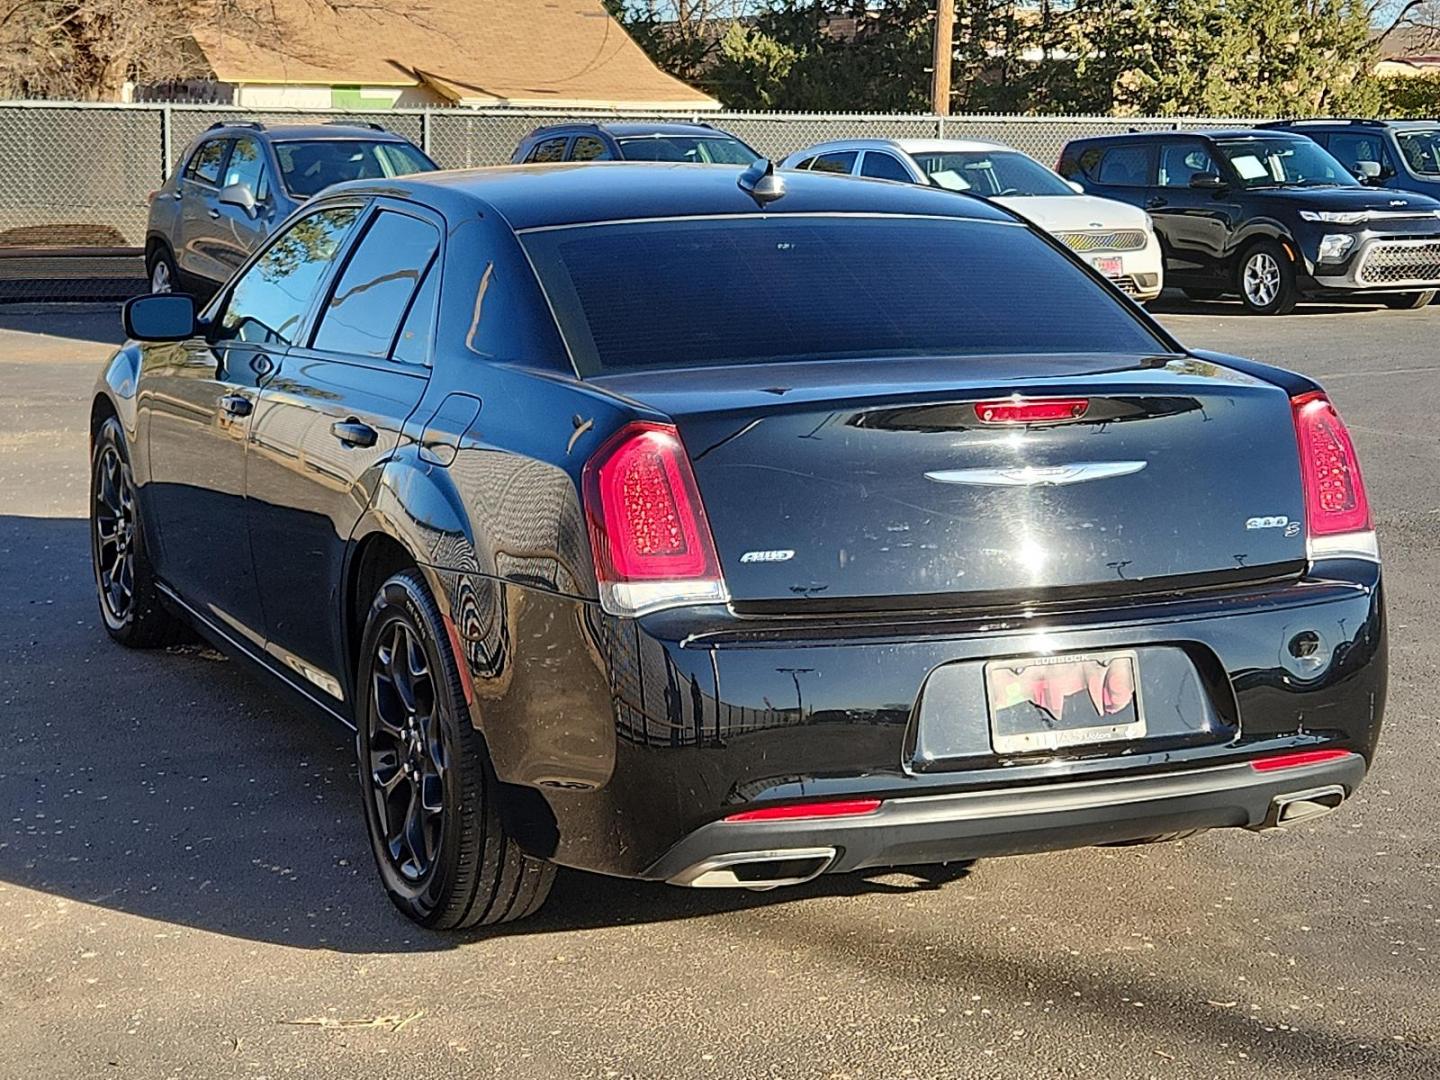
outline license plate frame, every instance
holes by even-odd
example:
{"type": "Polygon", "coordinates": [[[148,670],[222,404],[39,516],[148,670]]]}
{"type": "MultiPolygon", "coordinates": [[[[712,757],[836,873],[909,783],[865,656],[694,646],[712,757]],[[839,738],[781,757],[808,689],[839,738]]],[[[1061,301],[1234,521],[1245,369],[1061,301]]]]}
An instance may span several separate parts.
{"type": "Polygon", "coordinates": [[[1092,264],[1098,272],[1107,277],[1114,278],[1123,276],[1123,258],[1119,256],[1101,256],[1092,259],[1092,264]]]}
{"type": "Polygon", "coordinates": [[[1028,753],[1141,739],[1147,732],[1142,696],[1139,657],[1134,648],[1048,656],[1026,656],[987,661],[982,672],[992,748],[999,754],[1028,753]],[[1062,715],[1057,718],[1045,704],[1045,700],[1060,700],[1062,715]],[[1110,712],[1103,711],[1124,698],[1128,689],[1128,705],[1110,712]],[[1111,665],[1120,664],[1111,675],[1111,665]]]}

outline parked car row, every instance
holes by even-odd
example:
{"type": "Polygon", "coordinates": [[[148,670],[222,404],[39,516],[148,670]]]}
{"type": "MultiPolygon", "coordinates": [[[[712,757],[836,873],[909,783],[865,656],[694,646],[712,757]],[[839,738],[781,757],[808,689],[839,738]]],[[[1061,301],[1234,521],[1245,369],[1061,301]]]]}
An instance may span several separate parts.
{"type": "MultiPolygon", "coordinates": [[[[1057,172],[1005,144],[967,140],[847,139],[813,145],[785,157],[780,167],[936,187],[992,201],[1039,225],[1115,286],[1141,302],[1156,298],[1167,283],[1202,301],[1235,294],[1256,314],[1285,314],[1301,299],[1370,297],[1397,309],[1430,304],[1440,279],[1440,122],[1329,120],[1278,122],[1244,130],[1139,132],[1073,140],[1062,150],[1057,172]]],[[[335,183],[431,171],[439,167],[407,139],[371,126],[327,125],[267,127],[257,123],[216,124],[188,148],[175,172],[152,197],[145,262],[152,292],[212,293],[297,205],[335,183]]],[[[513,165],[630,161],[746,165],[762,156],[738,137],[705,124],[615,122],[559,124],[538,128],[520,141],[513,165]]]]}

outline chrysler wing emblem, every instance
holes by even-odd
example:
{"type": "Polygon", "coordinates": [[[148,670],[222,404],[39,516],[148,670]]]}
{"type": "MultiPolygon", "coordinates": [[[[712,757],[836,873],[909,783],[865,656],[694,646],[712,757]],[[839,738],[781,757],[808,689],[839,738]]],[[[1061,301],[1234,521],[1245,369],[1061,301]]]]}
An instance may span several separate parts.
{"type": "Polygon", "coordinates": [[[1053,466],[1030,466],[1003,468],[980,468],[932,471],[925,474],[928,479],[942,483],[1010,487],[1057,486],[1129,475],[1144,469],[1147,463],[1143,461],[1113,461],[1076,463],[1053,466]]]}

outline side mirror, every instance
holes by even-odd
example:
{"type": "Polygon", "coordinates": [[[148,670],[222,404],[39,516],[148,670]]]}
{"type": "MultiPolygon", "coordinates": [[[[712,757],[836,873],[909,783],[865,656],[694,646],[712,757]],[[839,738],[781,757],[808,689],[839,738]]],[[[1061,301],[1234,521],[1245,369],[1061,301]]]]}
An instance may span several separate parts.
{"type": "Polygon", "coordinates": [[[1066,183],[1076,194],[1085,194],[1085,187],[1079,182],[1072,180],[1067,180],[1066,183]]]}
{"type": "Polygon", "coordinates": [[[1383,170],[1380,163],[1375,161],[1359,160],[1354,163],[1353,170],[1353,175],[1363,183],[1375,182],[1381,179],[1383,170]]]}
{"type": "Polygon", "coordinates": [[[221,203],[237,206],[253,217],[256,211],[258,204],[254,194],[249,185],[243,182],[237,182],[228,185],[221,190],[218,197],[221,203]]]}
{"type": "Polygon", "coordinates": [[[124,305],[122,316],[125,333],[129,338],[144,342],[170,342],[188,339],[197,333],[196,311],[193,298],[184,294],[172,293],[146,295],[133,298],[124,305]]]}
{"type": "Polygon", "coordinates": [[[1189,181],[1189,186],[1196,189],[1219,190],[1226,186],[1223,180],[1218,174],[1205,172],[1192,174],[1189,181]]]}

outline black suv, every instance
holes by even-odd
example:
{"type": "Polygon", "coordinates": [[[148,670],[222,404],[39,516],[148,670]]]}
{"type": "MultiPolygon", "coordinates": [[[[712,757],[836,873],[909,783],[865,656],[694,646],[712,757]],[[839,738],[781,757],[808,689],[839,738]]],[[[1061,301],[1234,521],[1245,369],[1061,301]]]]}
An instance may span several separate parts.
{"type": "Polygon", "coordinates": [[[1440,199],[1440,122],[1429,120],[1328,119],[1321,120],[1279,121],[1259,125],[1266,130],[1284,130],[1309,137],[1324,147],[1362,182],[1370,186],[1419,193],[1440,199]]]}
{"type": "Polygon", "coordinates": [[[1440,284],[1440,201],[1421,195],[1379,191],[1362,186],[1343,165],[1312,140],[1286,131],[1250,129],[1202,132],[1148,132],[1074,140],[1064,148],[1058,170],[1090,193],[1139,205],[1151,214],[1164,250],[1166,279],[1198,300],[1237,292],[1250,310],[1264,314],[1286,313],[1302,298],[1371,296],[1393,308],[1415,308],[1429,303],[1440,284]]]}
{"type": "Polygon", "coordinates": [[[523,139],[512,156],[511,164],[618,160],[740,165],[748,165],[761,158],[761,154],[732,134],[702,123],[618,122],[614,123],[572,123],[537,128],[523,139]]]}

